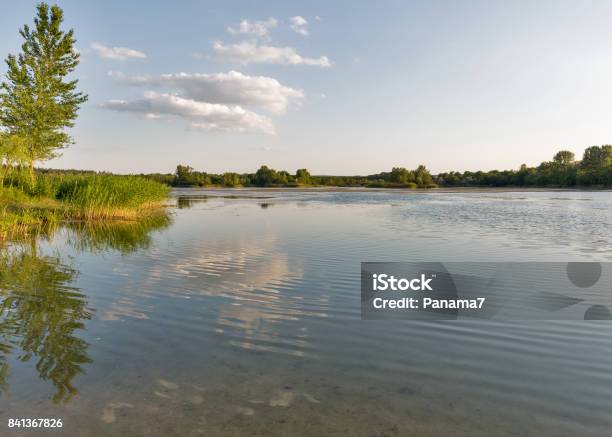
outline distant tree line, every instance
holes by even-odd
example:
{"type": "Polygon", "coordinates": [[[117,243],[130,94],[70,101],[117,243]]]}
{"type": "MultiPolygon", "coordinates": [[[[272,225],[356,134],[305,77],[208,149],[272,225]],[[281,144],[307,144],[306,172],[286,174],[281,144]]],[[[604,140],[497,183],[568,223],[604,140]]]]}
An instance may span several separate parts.
{"type": "Polygon", "coordinates": [[[205,187],[209,186],[240,187],[256,186],[263,187],[331,186],[352,187],[397,188],[472,187],[504,187],[508,186],[527,187],[612,187],[612,145],[591,146],[585,150],[581,160],[576,160],[573,152],[564,150],[557,153],[551,161],[546,161],[535,167],[528,167],[524,163],[518,170],[462,172],[453,171],[433,175],[423,164],[412,170],[402,167],[394,167],[391,171],[365,176],[353,176],[311,175],[307,169],[298,169],[294,175],[284,170],[276,170],[263,165],[254,173],[231,173],[215,174],[197,171],[187,165],[178,165],[174,174],[165,174],[159,173],[142,175],[175,187],[205,187]]]}
{"type": "Polygon", "coordinates": [[[572,187],[579,186],[608,187],[612,186],[612,146],[608,145],[587,147],[581,161],[576,160],[574,153],[564,150],[555,154],[552,161],[546,161],[535,167],[527,167],[524,163],[519,170],[463,172],[451,172],[438,174],[434,179],[437,184],[448,187],[459,186],[478,186],[501,187],[507,186],[530,187],[572,187]]]}
{"type": "Polygon", "coordinates": [[[387,172],[366,176],[314,176],[306,169],[298,169],[294,175],[284,170],[276,170],[263,165],[254,173],[247,173],[241,174],[229,172],[221,174],[215,174],[197,171],[187,165],[178,165],[174,174],[149,174],[145,176],[172,186],[183,187],[204,187],[208,186],[243,187],[247,186],[270,187],[326,186],[341,186],[346,187],[355,186],[378,187],[419,188],[432,188],[436,186],[432,176],[425,166],[421,165],[416,170],[409,170],[405,168],[393,168],[391,172],[387,172]]]}

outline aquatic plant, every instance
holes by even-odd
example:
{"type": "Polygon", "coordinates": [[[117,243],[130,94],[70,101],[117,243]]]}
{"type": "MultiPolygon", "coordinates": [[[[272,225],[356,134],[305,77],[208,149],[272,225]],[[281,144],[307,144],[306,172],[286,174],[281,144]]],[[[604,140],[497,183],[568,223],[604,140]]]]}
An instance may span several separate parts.
{"type": "Polygon", "coordinates": [[[137,176],[94,175],[90,176],[71,176],[61,179],[58,185],[55,198],[64,203],[70,208],[70,215],[74,218],[96,219],[105,218],[135,218],[139,216],[143,209],[158,205],[166,199],[169,193],[169,188],[154,181],[137,176]]]}
{"type": "Polygon", "coordinates": [[[21,177],[17,173],[4,181],[5,186],[0,186],[0,239],[44,230],[63,222],[102,220],[136,220],[157,213],[169,193],[169,187],[154,181],[137,176],[124,176],[103,174],[69,175],[52,175],[38,174],[34,184],[29,183],[29,179],[21,177]]]}

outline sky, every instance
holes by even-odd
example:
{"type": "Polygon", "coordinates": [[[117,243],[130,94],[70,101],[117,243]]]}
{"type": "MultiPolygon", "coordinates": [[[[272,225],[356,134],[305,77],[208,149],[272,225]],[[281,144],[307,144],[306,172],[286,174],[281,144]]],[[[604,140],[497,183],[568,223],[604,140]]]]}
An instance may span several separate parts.
{"type": "MultiPolygon", "coordinates": [[[[574,151],[579,158],[587,146],[612,142],[612,1],[378,1],[162,1],[132,2],[109,0],[102,2],[74,0],[57,2],[65,11],[65,27],[74,29],[81,61],[74,75],[90,99],[82,107],[75,127],[69,131],[75,142],[57,159],[45,163],[46,167],[106,170],[122,173],[172,172],[179,162],[207,172],[253,172],[262,164],[278,169],[308,168],[312,174],[356,175],[377,173],[398,166],[413,168],[422,163],[434,172],[518,168],[521,164],[536,165],[563,149],[574,151]]],[[[33,21],[36,1],[3,1],[0,22],[0,57],[20,51],[18,28],[33,21]]]]}

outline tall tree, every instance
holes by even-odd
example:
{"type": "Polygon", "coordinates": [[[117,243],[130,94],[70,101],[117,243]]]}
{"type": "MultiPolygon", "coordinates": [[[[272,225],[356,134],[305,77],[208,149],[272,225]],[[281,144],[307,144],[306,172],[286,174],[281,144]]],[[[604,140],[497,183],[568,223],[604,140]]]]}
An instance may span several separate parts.
{"type": "Polygon", "coordinates": [[[573,152],[565,150],[562,150],[555,154],[553,161],[556,164],[563,166],[567,166],[575,163],[575,156],[573,152]]]}
{"type": "Polygon", "coordinates": [[[586,168],[596,168],[603,167],[612,163],[612,145],[604,145],[602,146],[592,146],[585,149],[581,165],[586,168]]]}
{"type": "Polygon", "coordinates": [[[34,29],[26,25],[19,31],[24,40],[21,47],[22,52],[17,55],[9,55],[6,59],[7,68],[6,79],[0,86],[0,125],[6,133],[21,138],[32,181],[34,164],[57,156],[60,149],[68,146],[73,140],[64,130],[73,126],[80,105],[87,100],[87,95],[77,91],[77,79],[68,80],[67,76],[75,69],[79,62],[79,55],[73,46],[76,42],[72,28],[66,32],[60,29],[63,19],[63,10],[56,5],[50,7],[45,3],[40,3],[37,7],[37,15],[34,20],[34,29]]]}
{"type": "Polygon", "coordinates": [[[298,169],[296,172],[296,176],[295,176],[298,183],[303,184],[310,184],[311,182],[311,176],[308,170],[304,168],[302,169],[298,169]]]}
{"type": "Polygon", "coordinates": [[[254,181],[255,185],[262,186],[267,186],[272,184],[276,182],[278,178],[277,172],[273,169],[268,168],[266,165],[262,165],[255,174],[254,181]]]}
{"type": "Polygon", "coordinates": [[[430,185],[433,183],[433,179],[428,169],[423,165],[419,165],[417,169],[414,171],[416,184],[421,187],[430,185]]]}
{"type": "Polygon", "coordinates": [[[414,174],[410,171],[403,167],[393,167],[390,176],[390,181],[394,183],[405,184],[409,182],[414,182],[414,174]]]}

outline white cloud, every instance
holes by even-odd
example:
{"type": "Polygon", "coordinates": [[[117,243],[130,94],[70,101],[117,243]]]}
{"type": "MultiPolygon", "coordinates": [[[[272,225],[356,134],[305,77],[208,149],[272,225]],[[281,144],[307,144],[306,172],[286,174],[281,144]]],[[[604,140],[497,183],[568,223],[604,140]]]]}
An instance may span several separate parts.
{"type": "Polygon", "coordinates": [[[264,63],[298,65],[307,65],[323,67],[327,67],[331,66],[331,62],[325,55],[318,58],[306,58],[297,53],[295,49],[290,47],[276,47],[264,45],[259,45],[253,41],[244,41],[240,43],[226,45],[219,41],[213,43],[213,49],[216,55],[217,59],[232,62],[243,64],[256,63],[264,63]]]}
{"type": "Polygon", "coordinates": [[[290,103],[299,101],[305,97],[303,91],[285,86],[273,78],[262,76],[248,76],[236,71],[225,73],[207,74],[187,73],[164,74],[160,76],[130,76],[114,72],[109,73],[118,84],[166,87],[181,91],[181,95],[186,98],[213,103],[232,104],[259,107],[280,114],[285,112],[290,103]]]}
{"type": "Polygon", "coordinates": [[[268,37],[271,29],[276,27],[279,21],[272,17],[271,17],[264,21],[251,21],[244,19],[240,22],[238,28],[228,27],[227,31],[232,34],[247,34],[254,35],[258,37],[268,37]]]}
{"type": "Polygon", "coordinates": [[[148,91],[144,93],[144,98],[132,101],[120,100],[110,100],[100,106],[110,110],[132,112],[142,114],[148,118],[158,118],[163,116],[176,117],[187,120],[192,128],[212,131],[245,133],[246,132],[254,132],[268,134],[274,134],[274,128],[272,122],[269,118],[244,109],[237,105],[229,105],[201,102],[172,94],[148,91]]]}
{"type": "Polygon", "coordinates": [[[294,16],[289,18],[290,24],[290,28],[295,32],[302,35],[307,35],[310,33],[309,32],[307,28],[308,23],[306,19],[301,16],[294,16]]]}
{"type": "Polygon", "coordinates": [[[125,85],[146,85],[151,84],[154,79],[150,76],[146,75],[127,75],[121,72],[117,71],[109,71],[108,75],[117,83],[125,85]]]}
{"type": "Polygon", "coordinates": [[[125,60],[131,58],[145,58],[147,57],[145,53],[132,49],[125,47],[110,47],[98,42],[91,43],[91,47],[100,58],[118,60],[125,60]]]}

